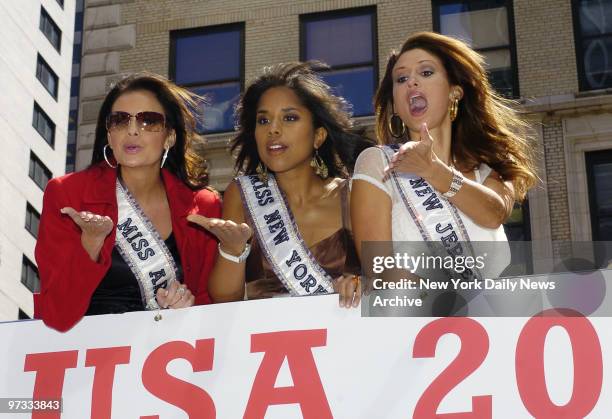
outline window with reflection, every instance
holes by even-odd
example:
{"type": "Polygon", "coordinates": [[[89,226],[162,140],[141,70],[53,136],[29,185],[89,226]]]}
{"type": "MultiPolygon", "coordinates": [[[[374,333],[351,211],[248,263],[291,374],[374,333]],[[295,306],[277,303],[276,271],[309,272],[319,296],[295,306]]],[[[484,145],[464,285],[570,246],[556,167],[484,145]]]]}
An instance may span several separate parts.
{"type": "Polygon", "coordinates": [[[573,0],[573,11],[576,51],[580,90],[584,91],[611,88],[612,84],[612,0],[573,0]]]}
{"type": "Polygon", "coordinates": [[[198,125],[200,132],[207,133],[230,131],[234,129],[233,109],[239,98],[242,89],[244,68],[244,24],[238,24],[217,26],[171,32],[170,76],[177,84],[188,88],[192,91],[205,97],[207,101],[203,109],[204,118],[198,125]]]}
{"type": "Polygon", "coordinates": [[[526,198],[522,203],[515,203],[510,216],[504,224],[504,229],[509,241],[527,241],[531,240],[531,234],[529,208],[529,203],[526,198]]]}
{"type": "Polygon", "coordinates": [[[34,102],[33,117],[32,125],[36,130],[48,144],[54,148],[55,132],[56,125],[51,119],[42,109],[36,102],[34,102]]]}
{"type": "Polygon", "coordinates": [[[40,290],[40,283],[38,271],[36,265],[32,262],[24,255],[22,260],[22,264],[21,283],[27,287],[32,293],[38,293],[40,290]]]}
{"type": "Polygon", "coordinates": [[[612,241],[612,181],[612,149],[608,150],[596,151],[585,153],[588,184],[589,205],[591,218],[592,236],[592,241],[612,241]]]}
{"type": "Polygon", "coordinates": [[[44,8],[41,7],[40,21],[39,28],[56,50],[60,53],[61,47],[61,37],[62,33],[58,26],[53,20],[44,8]]]}
{"type": "Polygon", "coordinates": [[[507,97],[519,97],[518,79],[513,14],[511,0],[439,0],[433,2],[434,30],[442,34],[455,37],[462,40],[484,56],[490,82],[497,91],[507,97]]]}
{"type": "Polygon", "coordinates": [[[59,79],[48,63],[44,60],[39,53],[37,58],[36,77],[40,81],[47,91],[51,94],[53,98],[57,100],[59,79]]]}
{"type": "Polygon", "coordinates": [[[37,239],[40,220],[40,213],[29,203],[27,203],[26,210],[26,214],[25,227],[28,232],[35,238],[37,239]]]}
{"type": "Polygon", "coordinates": [[[48,182],[52,177],[52,173],[34,153],[30,151],[29,173],[29,177],[38,185],[41,190],[44,190],[48,182]]]}
{"type": "Polygon", "coordinates": [[[373,109],[372,99],[378,80],[377,67],[376,8],[362,8],[304,15],[301,16],[300,47],[300,60],[319,60],[329,65],[330,69],[321,70],[320,74],[327,83],[334,88],[334,93],[343,97],[351,104],[354,116],[373,115],[373,109]]]}

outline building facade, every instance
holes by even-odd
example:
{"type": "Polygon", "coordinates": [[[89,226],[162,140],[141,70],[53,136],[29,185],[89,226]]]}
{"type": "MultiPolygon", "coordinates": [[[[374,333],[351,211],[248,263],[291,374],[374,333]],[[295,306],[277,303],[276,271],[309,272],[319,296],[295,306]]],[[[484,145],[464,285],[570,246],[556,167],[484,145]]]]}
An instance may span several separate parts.
{"type": "Polygon", "coordinates": [[[612,192],[601,180],[611,172],[612,124],[612,0],[405,0],[247,1],[93,0],[86,3],[81,110],[78,141],[77,167],[83,167],[90,159],[96,113],[109,84],[125,73],[146,70],[168,76],[178,83],[213,96],[208,127],[209,153],[212,184],[222,190],[232,178],[232,161],[226,146],[231,133],[231,105],[246,82],[265,65],[301,59],[324,59],[333,68],[323,76],[352,102],[361,124],[372,125],[371,93],[383,71],[390,50],[398,47],[409,33],[431,30],[463,38],[486,57],[493,84],[503,93],[519,100],[537,130],[542,186],[530,192],[528,205],[516,213],[514,222],[529,230],[522,236],[540,241],[612,239],[612,192]]]}
{"type": "Polygon", "coordinates": [[[0,3],[0,92],[0,180],[0,320],[16,319],[20,317],[31,317],[33,313],[32,292],[38,290],[38,276],[34,256],[34,249],[42,203],[43,191],[48,180],[65,172],[67,132],[75,9],[74,1],[52,0],[24,0],[0,3]]]}

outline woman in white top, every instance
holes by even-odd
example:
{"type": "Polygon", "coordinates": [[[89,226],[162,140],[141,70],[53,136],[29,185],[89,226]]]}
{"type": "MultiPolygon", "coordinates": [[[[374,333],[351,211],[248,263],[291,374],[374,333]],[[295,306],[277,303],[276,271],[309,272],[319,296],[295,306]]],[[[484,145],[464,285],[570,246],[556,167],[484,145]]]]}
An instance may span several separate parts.
{"type": "MultiPolygon", "coordinates": [[[[393,52],[388,61],[384,77],[375,96],[377,140],[382,147],[367,149],[358,157],[353,178],[351,197],[351,214],[354,235],[358,252],[362,252],[361,243],[365,241],[435,241],[452,250],[454,242],[507,240],[501,223],[509,216],[515,201],[523,199],[527,191],[536,181],[532,152],[534,148],[526,134],[527,126],[510,106],[511,102],[497,95],[489,84],[482,57],[461,41],[435,33],[424,32],[409,36],[399,52],[393,52]]],[[[363,267],[372,262],[361,256],[363,267]]]]}

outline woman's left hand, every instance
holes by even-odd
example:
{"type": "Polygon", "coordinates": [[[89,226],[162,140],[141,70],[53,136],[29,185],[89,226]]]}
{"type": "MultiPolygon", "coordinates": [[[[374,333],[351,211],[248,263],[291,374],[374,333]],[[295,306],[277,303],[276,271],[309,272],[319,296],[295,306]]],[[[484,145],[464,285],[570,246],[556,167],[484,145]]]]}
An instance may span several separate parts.
{"type": "Polygon", "coordinates": [[[195,297],[187,287],[187,286],[177,281],[173,281],[167,288],[159,288],[156,294],[157,302],[161,308],[169,308],[176,309],[194,306],[195,297]]]}
{"type": "Polygon", "coordinates": [[[402,145],[392,158],[390,163],[384,170],[387,176],[390,171],[407,172],[412,173],[423,178],[427,178],[431,176],[434,170],[434,162],[436,158],[433,148],[433,139],[430,134],[426,123],[422,123],[420,133],[421,138],[417,141],[410,141],[402,145]]]}
{"type": "Polygon", "coordinates": [[[344,274],[337,278],[333,283],[335,291],[339,293],[339,306],[349,308],[354,307],[358,307],[360,303],[362,291],[361,281],[359,276],[351,274],[344,274]]]}

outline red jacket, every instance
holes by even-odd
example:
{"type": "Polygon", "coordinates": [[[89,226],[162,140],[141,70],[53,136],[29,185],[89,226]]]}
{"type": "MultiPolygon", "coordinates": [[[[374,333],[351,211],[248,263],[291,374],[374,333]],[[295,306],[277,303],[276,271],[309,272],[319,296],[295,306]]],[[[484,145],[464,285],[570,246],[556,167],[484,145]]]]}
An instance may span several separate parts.
{"type": "MultiPolygon", "coordinates": [[[[69,216],[60,214],[60,208],[71,206],[77,211],[86,210],[96,214],[109,216],[116,227],[118,215],[118,209],[115,192],[117,172],[102,163],[83,171],[52,179],[47,185],[43,200],[43,207],[35,253],[41,284],[40,294],[34,294],[34,317],[42,319],[49,326],[62,331],[70,329],[83,317],[89,306],[92,295],[111,266],[111,254],[115,241],[115,227],[107,237],[103,245],[98,262],[93,262],[81,244],[81,230],[69,216]]],[[[161,170],[171,213],[173,231],[179,251],[184,274],[184,282],[195,297],[195,305],[211,303],[206,284],[217,254],[217,241],[213,235],[186,220],[187,214],[194,213],[217,218],[221,216],[221,205],[219,197],[209,190],[192,191],[170,172],[161,170]]]]}

